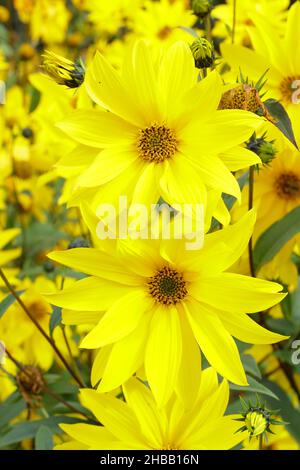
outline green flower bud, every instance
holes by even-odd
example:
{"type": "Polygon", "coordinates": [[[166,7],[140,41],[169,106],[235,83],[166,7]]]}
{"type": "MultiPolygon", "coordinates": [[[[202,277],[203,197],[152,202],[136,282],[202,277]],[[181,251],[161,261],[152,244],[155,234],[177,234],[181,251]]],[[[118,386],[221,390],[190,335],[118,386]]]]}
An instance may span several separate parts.
{"type": "Polygon", "coordinates": [[[80,60],[73,62],[67,59],[52,52],[46,51],[43,57],[43,67],[46,72],[57,84],[66,86],[69,88],[78,88],[82,84],[84,80],[85,72],[83,64],[80,60]]]}
{"type": "Polygon", "coordinates": [[[214,50],[213,46],[207,39],[203,38],[198,38],[192,43],[190,47],[195,61],[195,66],[199,69],[211,67],[213,64],[215,56],[214,55],[214,50]]]}
{"type": "Polygon", "coordinates": [[[270,142],[264,141],[260,146],[258,151],[258,155],[261,159],[263,164],[267,165],[268,164],[275,158],[277,151],[272,142],[270,142]]]}
{"type": "Polygon", "coordinates": [[[272,161],[275,157],[277,153],[277,150],[274,145],[274,141],[269,141],[265,140],[265,134],[261,137],[257,138],[255,134],[251,137],[251,138],[247,144],[247,148],[255,153],[259,156],[261,160],[264,165],[267,165],[272,162],[272,161]]]}
{"type": "Polygon", "coordinates": [[[211,0],[191,0],[191,7],[193,11],[199,18],[203,18],[210,12],[212,8],[212,4],[211,0]]]}
{"type": "Polygon", "coordinates": [[[281,421],[277,421],[273,416],[278,411],[272,411],[267,409],[265,404],[260,403],[258,396],[255,406],[251,402],[247,402],[240,396],[240,400],[244,410],[241,414],[241,418],[236,418],[236,421],[240,421],[243,422],[243,426],[239,428],[237,432],[242,432],[247,431],[249,435],[249,441],[253,438],[258,438],[266,440],[267,433],[275,434],[271,429],[270,430],[271,425],[283,425],[287,423],[281,421]]]}
{"type": "Polygon", "coordinates": [[[268,422],[266,418],[262,412],[258,411],[251,411],[246,415],[245,420],[245,425],[251,437],[256,437],[264,433],[266,430],[268,426],[268,422]]]}

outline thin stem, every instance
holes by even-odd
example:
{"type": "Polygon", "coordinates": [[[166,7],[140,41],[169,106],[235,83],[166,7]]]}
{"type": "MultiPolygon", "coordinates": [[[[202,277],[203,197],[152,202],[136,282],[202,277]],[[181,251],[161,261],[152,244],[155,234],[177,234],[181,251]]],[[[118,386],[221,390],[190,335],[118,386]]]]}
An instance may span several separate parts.
{"type": "MultiPolygon", "coordinates": [[[[56,399],[56,400],[64,405],[73,412],[79,414],[84,417],[91,422],[98,424],[98,422],[81,411],[77,409],[72,405],[66,401],[65,401],[63,397],[55,392],[49,388],[46,382],[44,382],[44,392],[56,399]]],[[[19,369],[26,375],[30,378],[30,374],[28,372],[25,367],[23,367],[21,363],[13,357],[11,353],[7,350],[5,351],[8,357],[17,367],[19,369]]],[[[15,380],[15,378],[12,374],[8,373],[1,365],[1,367],[9,376],[15,380]]]]}
{"type": "MultiPolygon", "coordinates": [[[[254,166],[251,166],[249,170],[249,183],[248,204],[248,210],[251,210],[253,207],[254,187],[254,166]]],[[[249,240],[248,247],[249,262],[250,272],[252,277],[255,277],[255,270],[253,256],[253,240],[252,235],[249,240]]]]}
{"type": "Polygon", "coordinates": [[[263,450],[263,435],[262,433],[259,437],[259,450],[263,450]]]}
{"type": "Polygon", "coordinates": [[[204,20],[204,26],[206,37],[207,40],[211,42],[212,42],[211,23],[211,17],[209,12],[205,17],[204,20]]]}
{"type": "Polygon", "coordinates": [[[20,306],[42,335],[51,346],[61,361],[74,379],[80,387],[85,387],[84,383],[81,380],[75,373],[70,366],[60,351],[57,347],[55,343],[47,334],[31,313],[20,297],[18,295],[14,288],[12,287],[4,273],[0,267],[0,276],[7,288],[14,297],[20,306]]]}
{"type": "Polygon", "coordinates": [[[232,44],[234,44],[235,38],[236,22],[236,2],[237,4],[236,0],[233,0],[233,16],[232,29],[232,33],[231,40],[232,44]]]}

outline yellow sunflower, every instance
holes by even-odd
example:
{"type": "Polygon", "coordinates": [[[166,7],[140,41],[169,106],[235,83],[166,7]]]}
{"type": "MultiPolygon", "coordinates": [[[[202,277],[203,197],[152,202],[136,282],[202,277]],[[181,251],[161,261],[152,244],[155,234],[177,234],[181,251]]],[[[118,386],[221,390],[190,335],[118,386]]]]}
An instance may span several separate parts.
{"type": "Polygon", "coordinates": [[[81,390],[81,399],[84,406],[90,409],[103,426],[91,425],[83,423],[71,425],[61,425],[62,429],[73,439],[61,445],[56,446],[56,450],[63,450],[80,449],[84,450],[117,449],[190,450],[196,449],[203,450],[228,450],[242,441],[245,437],[245,433],[236,433],[241,424],[233,419],[237,416],[231,415],[224,416],[227,407],[229,396],[229,388],[226,379],[219,385],[215,371],[207,368],[202,374],[201,383],[195,400],[189,403],[189,409],[184,408],[181,401],[174,395],[171,401],[164,407],[158,407],[152,394],[147,386],[135,378],[131,378],[122,386],[126,402],[120,400],[109,394],[99,394],[96,390],[86,389],[81,390]]]}
{"type": "Polygon", "coordinates": [[[99,249],[81,248],[49,254],[51,259],[91,275],[68,288],[45,297],[49,302],[70,310],[78,311],[82,323],[82,312],[96,312],[96,325],[81,343],[81,347],[91,349],[103,348],[95,362],[92,377],[94,386],[102,379],[98,390],[103,392],[112,390],[123,383],[144,364],[147,378],[155,397],[160,404],[165,404],[175,388],[180,388],[183,398],[192,392],[193,385],[186,387],[182,374],[192,374],[192,369],[200,367],[200,353],[197,343],[211,365],[223,376],[234,383],[246,385],[247,381],[236,345],[231,335],[249,343],[268,344],[282,340],[283,336],[269,332],[257,324],[247,314],[267,309],[283,299],[285,294],[278,293],[282,288],[278,284],[233,273],[225,272],[243,253],[253,229],[255,214],[251,212],[236,224],[206,236],[204,247],[200,250],[187,250],[184,240],[121,240],[116,251],[105,252],[99,249]],[[99,311],[107,311],[99,322],[99,311]]]}
{"type": "Polygon", "coordinates": [[[237,110],[217,110],[222,91],[221,79],[216,72],[209,74],[207,78],[199,82],[192,54],[188,45],[183,42],[177,42],[165,51],[161,60],[151,54],[151,48],[143,41],[137,41],[131,56],[125,62],[122,75],[118,74],[99,52],[88,68],[85,83],[91,98],[104,109],[79,110],[70,115],[68,119],[60,123],[59,127],[81,145],[58,163],[63,167],[81,166],[77,183],[80,198],[88,197],[91,202],[90,190],[96,190],[98,201],[115,202],[115,198],[121,194],[126,194],[132,203],[156,203],[161,195],[170,203],[197,202],[205,203],[207,191],[211,189],[240,197],[240,190],[237,182],[230,171],[260,162],[257,156],[238,146],[262,123],[261,119],[249,112],[237,110]]]}

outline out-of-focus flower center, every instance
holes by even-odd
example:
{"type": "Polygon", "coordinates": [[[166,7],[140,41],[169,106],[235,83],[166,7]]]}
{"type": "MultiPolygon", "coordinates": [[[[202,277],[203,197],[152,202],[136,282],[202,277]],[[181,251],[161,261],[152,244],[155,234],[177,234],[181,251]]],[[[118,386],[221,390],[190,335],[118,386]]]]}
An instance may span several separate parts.
{"type": "Polygon", "coordinates": [[[32,314],[34,315],[35,319],[39,319],[40,320],[44,318],[49,314],[47,304],[43,303],[44,302],[37,300],[33,300],[35,301],[30,302],[28,306],[29,309],[32,314]]]}
{"type": "Polygon", "coordinates": [[[166,26],[160,30],[159,31],[157,34],[158,38],[163,40],[164,39],[168,38],[172,31],[172,28],[168,26],[166,26]]]}
{"type": "Polygon", "coordinates": [[[160,163],[167,159],[173,157],[177,150],[177,140],[175,134],[173,130],[163,125],[153,124],[151,126],[141,130],[138,141],[138,152],[140,157],[144,160],[150,162],[160,163]]]}
{"type": "MultiPolygon", "coordinates": [[[[297,93],[297,91],[300,87],[300,75],[296,76],[289,76],[284,78],[280,84],[280,90],[282,97],[282,98],[287,104],[289,103],[293,103],[293,95],[297,93]]],[[[299,94],[298,92],[298,96],[299,98],[299,94]]]]}
{"type": "Polygon", "coordinates": [[[288,173],[283,173],[279,176],[275,182],[275,186],[277,194],[282,198],[287,200],[294,199],[300,196],[300,180],[298,176],[292,172],[286,172],[288,173]]]}
{"type": "Polygon", "coordinates": [[[158,302],[165,305],[174,305],[184,299],[188,293],[186,285],[186,281],[184,279],[183,274],[172,268],[165,266],[157,271],[155,275],[149,278],[147,283],[150,295],[158,302]]]}

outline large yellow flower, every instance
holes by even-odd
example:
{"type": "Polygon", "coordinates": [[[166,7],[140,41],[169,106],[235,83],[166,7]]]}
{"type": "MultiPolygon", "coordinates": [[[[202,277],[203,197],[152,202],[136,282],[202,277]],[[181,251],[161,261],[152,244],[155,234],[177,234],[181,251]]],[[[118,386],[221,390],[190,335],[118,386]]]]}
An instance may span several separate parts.
{"type": "Polygon", "coordinates": [[[236,432],[240,426],[233,415],[224,416],[229,398],[229,388],[226,379],[219,386],[216,373],[211,369],[206,369],[202,374],[201,384],[196,399],[189,403],[189,409],[184,409],[180,400],[174,395],[173,399],[163,408],[158,407],[150,390],[136,378],[131,378],[123,387],[126,404],[109,394],[99,394],[96,390],[86,389],[81,390],[81,398],[84,405],[92,411],[103,427],[83,423],[71,425],[61,425],[61,427],[73,440],[56,447],[56,450],[63,450],[80,449],[84,450],[117,449],[195,450],[226,450],[235,446],[244,438],[245,434],[236,432]]]}
{"type": "MultiPolygon", "coordinates": [[[[81,166],[77,186],[82,188],[81,199],[85,196],[87,189],[97,188],[97,201],[112,202],[120,194],[126,194],[133,203],[156,203],[161,195],[170,203],[195,202],[205,203],[207,190],[211,189],[240,197],[239,185],[230,171],[259,162],[256,156],[239,146],[262,121],[254,114],[238,110],[217,110],[222,90],[222,83],[217,73],[213,72],[205,79],[198,82],[192,54],[187,44],[178,41],[164,52],[161,59],[151,54],[151,47],[143,41],[137,41],[131,55],[125,62],[122,75],[118,74],[98,52],[88,69],[85,82],[91,98],[106,110],[78,110],[65,121],[59,124],[60,128],[81,145],[71,155],[61,159],[60,166],[81,166]]],[[[89,202],[92,197],[88,191],[89,202]]]]}
{"type": "Polygon", "coordinates": [[[292,120],[296,133],[296,137],[300,135],[300,108],[299,101],[300,95],[299,91],[300,85],[300,51],[298,38],[298,34],[300,19],[300,3],[298,0],[289,10],[285,29],[285,33],[283,37],[279,32],[269,26],[268,21],[258,17],[255,18],[255,28],[248,29],[254,50],[238,45],[225,44],[221,46],[222,55],[226,61],[232,68],[233,76],[236,77],[242,71],[243,75],[256,82],[267,70],[267,87],[270,92],[269,96],[282,101],[292,120]]]}
{"type": "Polygon", "coordinates": [[[92,381],[95,385],[102,379],[99,388],[102,392],[111,390],[122,384],[144,364],[147,377],[154,395],[160,404],[166,403],[175,387],[181,389],[183,401],[195,385],[187,386],[183,377],[192,373],[200,367],[200,353],[197,343],[212,366],[223,376],[234,383],[246,385],[247,381],[236,345],[231,335],[246,342],[259,344],[276,342],[285,338],[261,327],[245,314],[267,309],[284,298],[284,294],[280,294],[281,285],[232,273],[224,272],[243,254],[252,231],[255,217],[252,211],[238,223],[220,231],[207,235],[203,250],[186,250],[184,240],[121,240],[115,252],[105,252],[98,249],[81,248],[50,254],[51,259],[91,275],[66,289],[46,296],[47,300],[56,305],[78,312],[82,323],[82,311],[89,312],[107,311],[81,343],[81,347],[94,349],[103,347],[94,365],[92,381]]]}

